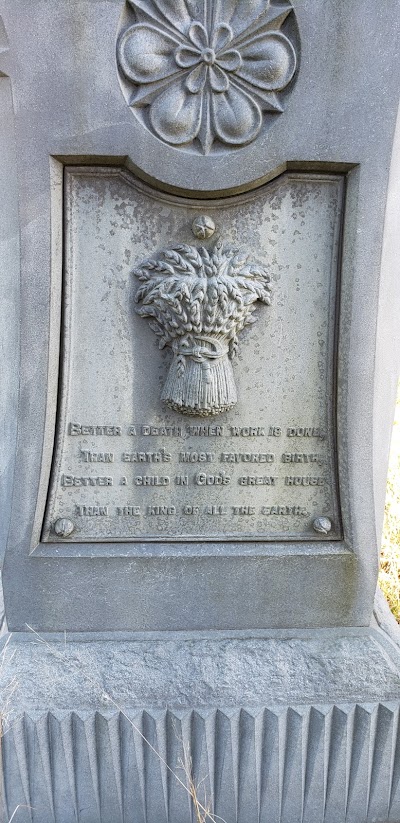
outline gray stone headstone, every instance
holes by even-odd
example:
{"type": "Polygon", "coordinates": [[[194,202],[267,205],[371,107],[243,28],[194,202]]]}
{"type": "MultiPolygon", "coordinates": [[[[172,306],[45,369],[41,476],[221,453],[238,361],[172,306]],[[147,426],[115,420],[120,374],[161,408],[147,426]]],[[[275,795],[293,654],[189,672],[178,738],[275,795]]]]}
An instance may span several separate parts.
{"type": "Polygon", "coordinates": [[[1,820],[103,823],[135,821],[185,823],[193,818],[192,780],[211,819],[231,823],[400,821],[398,717],[400,702],[399,635],[378,603],[373,614],[391,424],[399,356],[399,57],[400,13],[398,3],[266,0],[75,0],[2,0],[0,7],[0,136],[2,300],[0,321],[3,362],[0,550],[5,609],[0,676],[0,712],[3,718],[1,820]]]}

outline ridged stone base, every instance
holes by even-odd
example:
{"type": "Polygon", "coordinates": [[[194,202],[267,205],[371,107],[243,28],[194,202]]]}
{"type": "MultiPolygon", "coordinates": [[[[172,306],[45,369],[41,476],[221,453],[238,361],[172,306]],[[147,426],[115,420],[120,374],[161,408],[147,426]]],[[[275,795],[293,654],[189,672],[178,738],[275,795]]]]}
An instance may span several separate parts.
{"type": "Polygon", "coordinates": [[[2,803],[0,821],[8,822],[16,808],[15,823],[190,823],[194,820],[187,779],[191,774],[201,804],[227,823],[363,823],[367,821],[400,821],[400,657],[395,645],[381,631],[357,629],[246,637],[179,638],[169,635],[164,639],[78,640],[12,638],[5,652],[0,681],[5,724],[2,746],[2,803]]]}

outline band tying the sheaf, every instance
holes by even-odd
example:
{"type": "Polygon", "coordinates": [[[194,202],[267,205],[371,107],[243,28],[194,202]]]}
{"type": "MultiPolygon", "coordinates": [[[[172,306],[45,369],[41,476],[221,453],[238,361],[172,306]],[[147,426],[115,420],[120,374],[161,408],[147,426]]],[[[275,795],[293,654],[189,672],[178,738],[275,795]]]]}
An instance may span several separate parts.
{"type": "Polygon", "coordinates": [[[226,341],[213,337],[199,336],[193,337],[184,337],[173,341],[172,346],[173,351],[177,354],[185,357],[189,357],[196,362],[204,362],[208,359],[218,359],[228,354],[229,346],[226,341]]]}

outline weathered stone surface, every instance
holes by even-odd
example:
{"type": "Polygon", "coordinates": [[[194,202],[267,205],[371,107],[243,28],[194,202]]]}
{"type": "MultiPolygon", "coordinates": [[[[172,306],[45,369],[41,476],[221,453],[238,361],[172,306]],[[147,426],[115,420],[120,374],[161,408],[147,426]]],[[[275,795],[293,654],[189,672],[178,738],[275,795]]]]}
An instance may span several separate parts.
{"type": "Polygon", "coordinates": [[[319,515],[331,518],[328,541],[340,540],[342,532],[337,489],[336,433],[334,424],[335,330],[339,300],[339,243],[344,209],[342,176],[289,174],[251,194],[207,204],[218,235],[194,244],[192,225],[199,203],[156,193],[125,172],[103,168],[68,170],[65,180],[66,260],[64,287],[62,377],[56,446],[42,541],[68,541],[80,554],[84,541],[187,542],[185,555],[192,556],[199,541],[323,540],[312,524],[319,515]]]}
{"type": "Polygon", "coordinates": [[[395,618],[382,591],[378,585],[374,602],[374,611],[373,616],[376,623],[390,638],[395,643],[400,646],[400,627],[395,618]]]}
{"type": "MultiPolygon", "coordinates": [[[[205,789],[213,812],[228,823],[397,823],[400,819],[399,646],[369,628],[375,594],[391,408],[398,368],[400,210],[396,191],[399,169],[400,126],[396,127],[399,93],[400,6],[397,1],[297,0],[222,0],[218,3],[160,0],[0,0],[0,136],[2,195],[0,250],[6,297],[0,304],[1,350],[7,354],[2,379],[6,400],[2,412],[0,553],[7,543],[3,572],[7,621],[21,636],[9,641],[1,671],[1,712],[9,722],[2,740],[0,819],[48,823],[185,823],[193,816],[185,786],[176,779],[183,751],[193,759],[193,777],[205,789]],[[281,523],[237,528],[236,513],[221,515],[221,491],[212,492],[210,519],[225,517],[224,525],[171,529],[168,513],[155,531],[94,526],[101,514],[104,475],[97,468],[113,449],[96,437],[117,438],[116,427],[129,424],[138,396],[143,408],[172,425],[195,407],[229,425],[255,426],[240,416],[285,405],[324,417],[328,485],[294,483],[308,503],[306,529],[298,506],[286,515],[287,497],[272,514],[268,484],[249,483],[253,500],[281,523]],[[258,306],[255,329],[239,329],[237,363],[222,359],[237,347],[234,338],[216,343],[211,313],[215,292],[197,302],[211,315],[185,348],[176,345],[172,382],[163,396],[182,411],[161,406],[169,354],[157,350],[154,333],[126,298],[133,271],[164,263],[169,246],[218,248],[220,229],[224,248],[245,247],[258,272],[270,265],[272,306],[258,306]],[[82,439],[79,456],[63,444],[63,416],[71,400],[74,412],[86,412],[88,377],[94,406],[109,418],[94,422],[115,432],[75,431],[82,439]],[[320,191],[329,180],[330,191],[345,189],[344,209],[327,209],[320,191]],[[302,196],[277,197],[288,180],[302,179],[302,196]],[[182,375],[188,359],[199,386],[191,397],[182,375]],[[59,497],[48,492],[57,472],[70,478],[59,497]],[[82,185],[74,205],[69,183],[81,175],[82,185]],[[76,489],[93,488],[93,502],[74,497],[76,489]],[[87,526],[79,531],[72,505],[80,507],[87,526]],[[75,351],[69,347],[68,322],[74,318],[75,351]],[[88,474],[76,470],[77,459],[89,466],[88,474]],[[210,359],[222,366],[214,381],[210,359]],[[256,38],[249,55],[248,24],[256,38]],[[47,637],[27,635],[27,624],[47,637]]],[[[318,419],[292,426],[321,427],[318,419]]],[[[72,425],[93,424],[79,415],[72,425]]],[[[182,255],[170,268],[186,266],[182,255]]]]}
{"type": "Polygon", "coordinates": [[[19,711],[36,712],[46,707],[59,711],[78,706],[83,710],[108,706],[107,694],[122,708],[162,707],[185,708],[191,707],[280,704],[302,702],[370,701],[398,699],[400,692],[399,656],[381,633],[364,630],[330,630],[287,634],[283,637],[241,637],[229,636],[199,638],[195,636],[180,639],[176,634],[152,639],[76,640],[74,635],[55,639],[45,634],[41,640],[32,635],[19,634],[12,638],[5,654],[6,667],[2,674],[3,688],[7,686],[7,678],[12,670],[18,686],[15,703],[19,711]]]}
{"type": "Polygon", "coordinates": [[[207,154],[214,148],[220,152],[252,143],[282,109],[280,92],[285,91],[293,79],[298,62],[299,38],[293,8],[289,2],[253,7],[222,1],[216,9],[203,0],[194,7],[190,2],[168,7],[162,2],[143,3],[130,0],[126,7],[117,47],[117,58],[122,87],[128,104],[140,122],[166,143],[192,151],[207,154]]]}
{"type": "Polygon", "coordinates": [[[146,819],[147,823],[186,823],[192,813],[183,761],[198,788],[199,802],[229,823],[258,823],[259,819],[308,823],[399,820],[400,809],[399,783],[400,749],[398,734],[400,683],[399,652],[380,631],[356,630],[341,633],[337,630],[267,637],[178,638],[108,641],[22,637],[10,640],[2,670],[3,688],[11,673],[17,680],[18,716],[9,715],[3,742],[3,813],[10,816],[18,804],[28,807],[17,811],[22,821],[69,823],[75,819],[96,823],[146,819]]]}
{"type": "MultiPolygon", "coordinates": [[[[117,65],[117,36],[134,23],[135,3],[77,0],[74,4],[39,2],[30,5],[29,16],[17,0],[2,0],[1,87],[13,90],[4,100],[14,118],[2,118],[7,185],[4,189],[4,234],[11,252],[6,261],[8,308],[7,366],[2,381],[8,392],[3,465],[7,474],[2,527],[9,546],[4,565],[5,600],[10,628],[22,630],[26,621],[41,629],[146,629],[190,627],[241,628],[276,626],[369,625],[377,570],[376,528],[381,516],[389,429],[386,418],[382,429],[382,401],[389,407],[395,381],[398,280],[381,269],[381,262],[396,260],[396,208],[385,216],[398,99],[398,3],[367,0],[362,7],[332,0],[294,5],[272,3],[283,12],[276,26],[293,45],[298,62],[295,75],[282,92],[283,113],[271,113],[271,124],[243,148],[213,146],[208,155],[176,147],[161,139],[131,111],[121,91],[117,65]],[[188,198],[198,197],[195,214],[191,208],[184,242],[193,244],[192,217],[224,210],[215,198],[224,192],[233,197],[275,178],[282,172],[346,176],[346,202],[341,261],[341,297],[337,344],[337,449],[344,541],[314,530],[310,517],[310,541],[272,541],[267,551],[262,540],[250,549],[244,540],[227,542],[222,558],[219,545],[200,543],[193,554],[184,541],[169,555],[169,545],[150,550],[146,542],[138,551],[129,540],[116,545],[86,541],[73,553],[67,536],[53,549],[41,540],[54,442],[59,371],[59,313],[61,304],[63,239],[62,190],[64,166],[123,166],[155,185],[156,196],[174,190],[184,210],[188,198]],[[21,367],[18,374],[12,358],[21,331],[21,367]],[[18,265],[22,276],[21,313],[17,314],[18,265]],[[109,590],[110,578],[118,590],[118,599],[109,590]],[[296,19],[300,35],[288,26],[296,19]]],[[[131,267],[176,241],[166,213],[162,237],[148,225],[147,249],[141,250],[131,267]]],[[[98,277],[110,277],[117,237],[110,226],[98,277]]],[[[234,376],[237,387],[244,378],[248,348],[241,337],[234,376]]],[[[158,402],[167,371],[165,366],[151,398],[158,402]]],[[[293,253],[290,271],[293,276],[298,261],[293,253]]],[[[225,69],[233,83],[233,63],[225,69]]],[[[148,339],[156,356],[155,344],[148,329],[148,339]]],[[[254,233],[259,229],[256,211],[253,222],[254,233]]],[[[279,333],[271,349],[276,353],[279,333]]]]}
{"type": "Polygon", "coordinates": [[[36,718],[24,714],[4,738],[3,757],[8,791],[2,814],[9,815],[21,804],[17,814],[21,822],[70,823],[76,819],[91,823],[117,823],[137,820],[152,823],[187,823],[192,813],[185,774],[180,762],[190,750],[193,754],[192,777],[198,787],[198,800],[203,807],[229,823],[256,823],[260,820],[313,823],[346,823],[352,821],[394,823],[399,820],[400,802],[398,786],[399,756],[398,728],[399,705],[391,703],[347,704],[250,709],[243,708],[210,710],[121,712],[102,711],[89,715],[77,712],[62,715],[52,712],[36,718]]]}

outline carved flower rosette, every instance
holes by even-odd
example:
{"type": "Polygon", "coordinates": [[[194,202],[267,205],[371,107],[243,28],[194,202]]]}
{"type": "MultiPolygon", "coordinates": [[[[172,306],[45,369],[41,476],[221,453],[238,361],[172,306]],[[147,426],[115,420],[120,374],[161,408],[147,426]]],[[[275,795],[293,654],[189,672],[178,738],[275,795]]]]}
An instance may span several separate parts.
{"type": "Polygon", "coordinates": [[[214,144],[224,147],[240,147],[253,141],[260,133],[267,115],[282,112],[281,93],[290,85],[296,70],[296,44],[289,38],[294,25],[294,13],[289,0],[196,0],[126,0],[131,24],[125,27],[118,40],[117,59],[123,86],[129,104],[143,122],[160,140],[177,147],[186,147],[207,154],[214,144]]]}
{"type": "Polygon", "coordinates": [[[169,346],[174,354],[161,398],[173,409],[185,414],[206,416],[218,414],[232,408],[238,400],[231,362],[237,351],[239,333],[247,325],[255,321],[253,314],[257,301],[270,304],[270,278],[265,268],[252,260],[245,250],[223,246],[219,240],[211,250],[187,245],[178,245],[170,249],[160,251],[156,256],[142,263],[133,273],[143,282],[135,296],[137,313],[149,319],[149,324],[159,339],[159,348],[169,346]]]}

